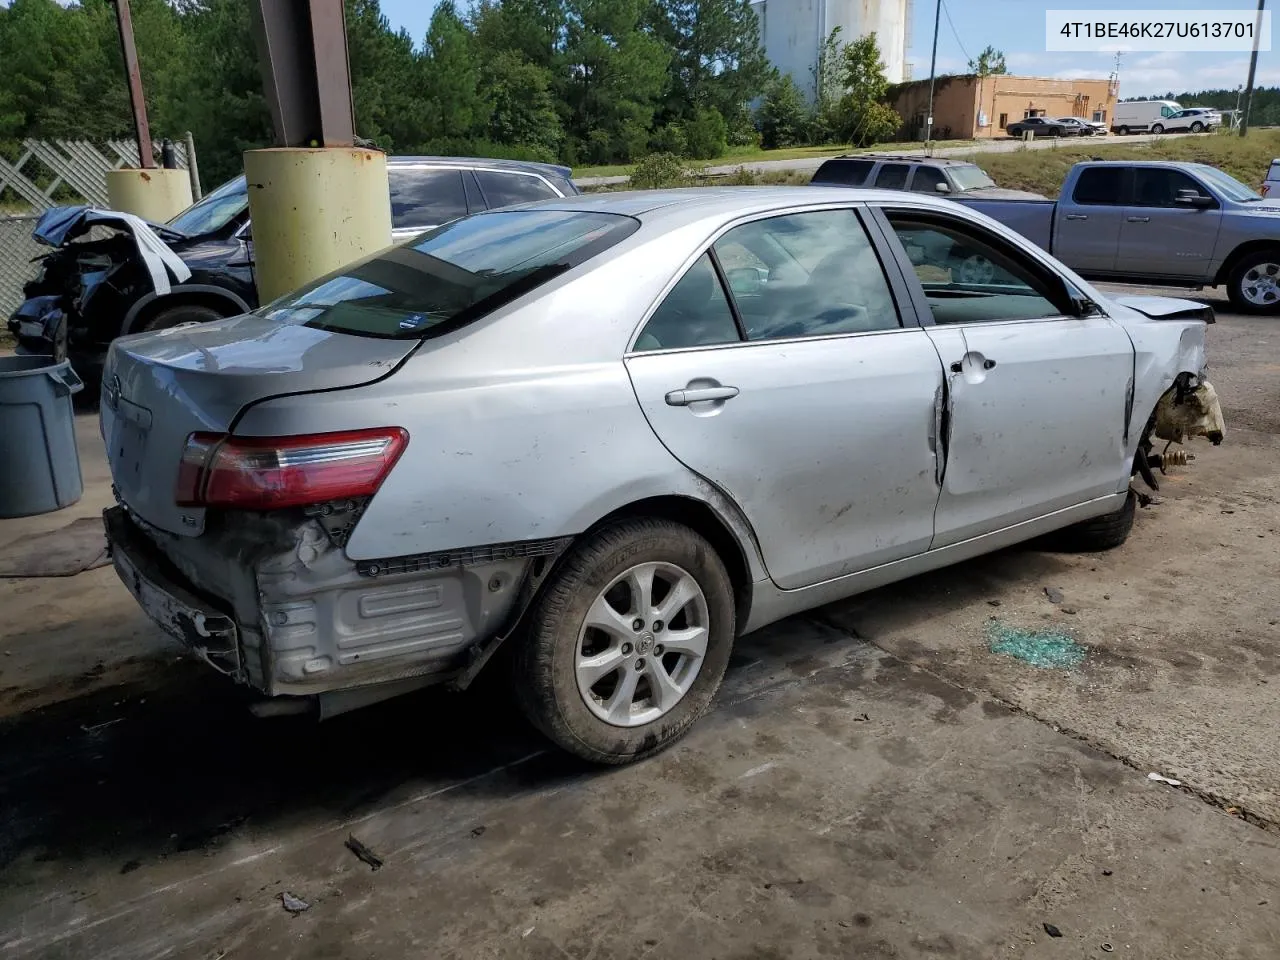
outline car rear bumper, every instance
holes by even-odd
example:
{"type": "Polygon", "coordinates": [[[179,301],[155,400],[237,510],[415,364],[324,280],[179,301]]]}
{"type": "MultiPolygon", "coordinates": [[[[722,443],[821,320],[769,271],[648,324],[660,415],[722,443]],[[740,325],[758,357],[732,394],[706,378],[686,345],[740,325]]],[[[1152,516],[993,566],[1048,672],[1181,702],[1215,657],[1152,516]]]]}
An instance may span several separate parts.
{"type": "Polygon", "coordinates": [[[181,575],[167,568],[162,557],[129,519],[124,508],[118,506],[104,510],[104,521],[113,564],[118,576],[150,618],[166,632],[184,644],[188,649],[217,670],[238,679],[245,678],[237,627],[231,615],[194,594],[182,581],[181,575]]]}
{"type": "Polygon", "coordinates": [[[314,519],[278,517],[268,521],[257,515],[221,518],[200,537],[174,537],[134,519],[124,505],[105,510],[104,519],[116,574],[153,621],[211,667],[269,696],[308,697],[403,681],[442,682],[467,671],[488,639],[507,632],[518,610],[533,559],[508,552],[460,551],[452,555],[355,564],[314,519]]]}

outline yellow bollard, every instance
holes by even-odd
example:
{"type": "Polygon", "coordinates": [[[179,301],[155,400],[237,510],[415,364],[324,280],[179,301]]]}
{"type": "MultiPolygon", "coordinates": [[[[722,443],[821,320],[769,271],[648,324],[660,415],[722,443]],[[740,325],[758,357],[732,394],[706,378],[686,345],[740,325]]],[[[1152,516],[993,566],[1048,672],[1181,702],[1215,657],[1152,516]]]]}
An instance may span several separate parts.
{"type": "Polygon", "coordinates": [[[391,244],[392,239],[389,189],[385,155],[377,150],[342,148],[278,148],[248,151],[244,155],[257,286],[261,303],[265,303],[391,244]]]}
{"type": "Polygon", "coordinates": [[[154,223],[165,223],[193,203],[189,174],[186,170],[178,169],[150,168],[146,169],[125,168],[106,172],[106,183],[109,205],[111,209],[133,214],[154,223]]]}

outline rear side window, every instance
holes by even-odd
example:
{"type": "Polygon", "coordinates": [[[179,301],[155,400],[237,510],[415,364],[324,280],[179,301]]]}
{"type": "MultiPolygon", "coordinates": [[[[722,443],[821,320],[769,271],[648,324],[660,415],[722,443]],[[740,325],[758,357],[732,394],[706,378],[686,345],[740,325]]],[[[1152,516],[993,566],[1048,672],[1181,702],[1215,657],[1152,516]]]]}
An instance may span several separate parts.
{"type": "Polygon", "coordinates": [[[466,216],[468,212],[461,171],[456,169],[422,169],[393,167],[389,171],[392,223],[394,229],[435,226],[466,216]]]}
{"type": "Polygon", "coordinates": [[[821,184],[830,184],[852,186],[859,186],[863,185],[874,166],[874,162],[866,160],[834,159],[824,163],[814,176],[811,182],[821,184]]]}
{"type": "Polygon", "coordinates": [[[883,164],[880,169],[876,179],[875,186],[881,188],[899,190],[905,189],[910,168],[907,164],[883,164]]]}
{"type": "Polygon", "coordinates": [[[262,307],[261,315],[269,319],[350,334],[388,338],[411,339],[443,333],[484,316],[610,248],[638,229],[639,222],[629,217],[603,213],[544,210],[508,211],[480,214],[436,228],[408,244],[393,246],[262,307]]]}
{"type": "Polygon", "coordinates": [[[540,178],[523,174],[476,170],[475,174],[479,183],[487,204],[490,209],[528,202],[555,198],[557,194],[540,178]]]}
{"type": "Polygon", "coordinates": [[[740,338],[727,297],[708,254],[703,254],[675,285],[652,315],[635,344],[636,351],[685,348],[737,342],[740,338]]]}
{"type": "Polygon", "coordinates": [[[1119,167],[1091,167],[1083,170],[1077,181],[1072,195],[1073,203],[1088,205],[1117,205],[1122,202],[1126,169],[1119,167]]]}

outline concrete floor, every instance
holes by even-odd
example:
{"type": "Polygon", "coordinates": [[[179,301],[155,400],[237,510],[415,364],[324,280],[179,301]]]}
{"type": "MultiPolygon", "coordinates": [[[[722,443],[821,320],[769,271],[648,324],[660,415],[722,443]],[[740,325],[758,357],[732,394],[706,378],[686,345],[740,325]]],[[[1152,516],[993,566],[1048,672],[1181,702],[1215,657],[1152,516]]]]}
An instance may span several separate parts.
{"type": "MultiPolygon", "coordinates": [[[[1165,482],[1165,503],[1142,512],[1131,543],[1109,554],[1072,557],[1020,548],[857,598],[742,639],[715,707],[676,748],[640,766],[600,772],[551,752],[518,718],[495,678],[462,696],[426,693],[315,725],[249,718],[234,692],[151,630],[107,568],[63,580],[0,581],[0,958],[286,957],[1012,957],[1275,957],[1280,954],[1280,753],[1275,745],[1280,549],[1280,341],[1274,321],[1225,316],[1209,333],[1212,376],[1227,408],[1228,440],[1165,482]],[[1044,671],[989,653],[982,633],[992,616],[1011,626],[1062,625],[1090,648],[1080,671],[1044,671]],[[375,873],[343,846],[354,835],[386,861],[375,873]],[[311,904],[296,918],[281,909],[284,891],[311,904]],[[1146,779],[1154,771],[1184,781],[1180,788],[1146,779]],[[1064,601],[1050,604],[1043,587],[1061,588],[1064,601]]],[[[105,497],[89,422],[84,425],[88,495],[79,507],[36,521],[0,521],[0,543],[91,514],[105,497]]]]}

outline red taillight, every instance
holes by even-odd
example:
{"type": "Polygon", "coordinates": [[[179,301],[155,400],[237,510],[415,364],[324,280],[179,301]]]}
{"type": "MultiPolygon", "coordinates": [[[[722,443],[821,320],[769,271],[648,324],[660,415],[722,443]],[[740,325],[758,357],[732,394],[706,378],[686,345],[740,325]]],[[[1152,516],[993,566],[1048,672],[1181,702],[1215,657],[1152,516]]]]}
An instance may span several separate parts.
{"type": "Polygon", "coordinates": [[[330,500],[369,496],[374,494],[407,445],[408,433],[402,428],[395,427],[286,437],[235,437],[206,433],[190,434],[180,462],[175,499],[180,506],[218,506],[252,510],[268,510],[319,503],[330,500]]]}

